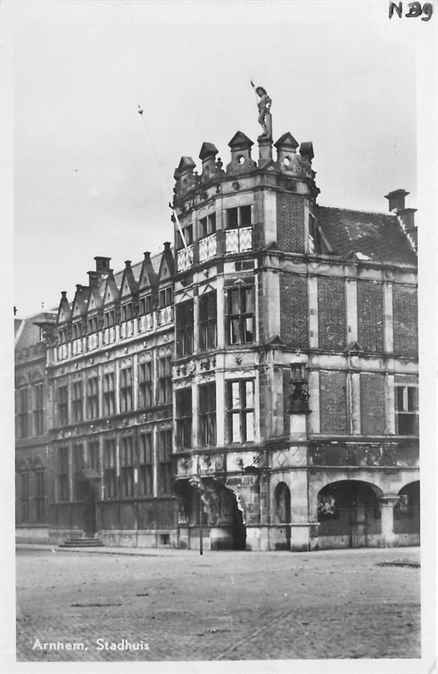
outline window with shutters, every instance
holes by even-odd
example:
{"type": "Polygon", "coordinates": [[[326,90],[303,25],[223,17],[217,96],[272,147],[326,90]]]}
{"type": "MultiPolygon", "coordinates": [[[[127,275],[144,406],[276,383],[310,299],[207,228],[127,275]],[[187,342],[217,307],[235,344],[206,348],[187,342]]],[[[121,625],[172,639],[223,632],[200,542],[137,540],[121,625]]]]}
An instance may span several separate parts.
{"type": "Polygon", "coordinates": [[[255,410],[254,395],[255,379],[246,379],[227,382],[227,404],[228,432],[229,442],[236,443],[253,442],[255,438],[255,410]]]}
{"type": "Polygon", "coordinates": [[[217,305],[216,290],[202,295],[199,299],[199,347],[200,351],[204,351],[215,348],[217,343],[217,305]]]}
{"type": "Polygon", "coordinates": [[[205,447],[216,445],[216,385],[215,381],[210,383],[199,386],[199,427],[200,445],[205,447]]]}

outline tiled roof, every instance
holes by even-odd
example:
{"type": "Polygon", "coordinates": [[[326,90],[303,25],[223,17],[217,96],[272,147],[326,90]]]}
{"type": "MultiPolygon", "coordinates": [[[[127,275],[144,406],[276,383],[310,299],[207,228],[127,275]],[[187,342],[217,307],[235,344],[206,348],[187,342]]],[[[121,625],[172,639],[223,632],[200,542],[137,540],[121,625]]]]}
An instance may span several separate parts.
{"type": "Polygon", "coordinates": [[[318,222],[331,246],[335,255],[346,256],[350,253],[356,253],[360,259],[383,263],[416,265],[416,255],[412,250],[409,242],[400,225],[396,216],[389,214],[357,211],[332,207],[318,206],[317,211],[318,222]]]}

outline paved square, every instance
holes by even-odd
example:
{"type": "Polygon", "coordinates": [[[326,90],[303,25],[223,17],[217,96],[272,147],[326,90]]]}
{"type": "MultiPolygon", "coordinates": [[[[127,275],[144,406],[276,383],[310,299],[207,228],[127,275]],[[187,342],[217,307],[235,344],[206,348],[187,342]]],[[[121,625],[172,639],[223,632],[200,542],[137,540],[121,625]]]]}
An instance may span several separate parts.
{"type": "Polygon", "coordinates": [[[419,549],[365,549],[304,553],[208,552],[202,556],[193,551],[153,551],[140,555],[81,553],[27,549],[17,551],[17,660],[49,661],[58,660],[181,660],[327,658],[420,658],[420,588],[419,549]],[[149,645],[149,650],[98,650],[104,641],[117,644],[123,640],[149,645]],[[82,644],[85,650],[45,649],[38,645],[56,641],[82,644]]]}

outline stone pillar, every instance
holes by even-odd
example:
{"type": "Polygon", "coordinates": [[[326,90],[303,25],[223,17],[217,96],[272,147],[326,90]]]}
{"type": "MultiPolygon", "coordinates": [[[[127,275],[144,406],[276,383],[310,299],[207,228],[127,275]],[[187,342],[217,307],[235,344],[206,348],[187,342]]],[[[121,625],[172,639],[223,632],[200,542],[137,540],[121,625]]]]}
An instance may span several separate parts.
{"type": "Polygon", "coordinates": [[[384,292],[384,349],[385,353],[393,353],[393,299],[392,294],[393,286],[391,282],[385,282],[383,286],[384,292]]]}
{"type": "Polygon", "coordinates": [[[73,500],[73,452],[72,445],[70,442],[68,445],[68,498],[70,502],[73,500]]]}
{"type": "Polygon", "coordinates": [[[223,371],[216,371],[216,432],[217,436],[216,441],[216,445],[220,447],[225,444],[225,426],[226,422],[225,403],[225,380],[223,371]]]}
{"type": "Polygon", "coordinates": [[[98,417],[103,417],[103,379],[104,373],[103,368],[100,364],[97,369],[98,391],[98,417]]]}
{"type": "Polygon", "coordinates": [[[317,277],[309,276],[307,282],[309,317],[308,325],[309,333],[309,348],[318,348],[318,284],[317,277]]]}
{"type": "Polygon", "coordinates": [[[259,167],[262,167],[269,163],[272,159],[272,139],[268,137],[258,137],[259,153],[259,159],[258,163],[259,167]]]}
{"type": "Polygon", "coordinates": [[[390,374],[386,374],[385,377],[385,433],[391,435],[395,434],[395,380],[394,375],[390,374]]]}
{"type": "Polygon", "coordinates": [[[276,192],[269,190],[263,190],[263,207],[264,241],[265,246],[273,242],[277,241],[277,197],[276,192]]]}
{"type": "Polygon", "coordinates": [[[98,436],[99,448],[99,462],[101,479],[100,480],[100,500],[104,500],[104,481],[103,477],[104,473],[103,464],[103,437],[105,436],[100,435],[98,436]]]}
{"type": "Polygon", "coordinates": [[[308,474],[307,470],[293,470],[290,474],[291,506],[291,551],[306,551],[311,549],[312,541],[311,539],[313,531],[318,522],[311,521],[311,508],[309,504],[308,474]]]}
{"type": "Polygon", "coordinates": [[[310,396],[309,401],[310,414],[308,416],[308,432],[311,434],[316,434],[320,433],[320,405],[319,401],[320,395],[320,389],[319,378],[320,374],[318,370],[312,370],[309,372],[308,383],[310,396]]]}
{"type": "Polygon", "coordinates": [[[399,499],[398,495],[394,495],[385,495],[379,499],[381,511],[381,538],[382,542],[385,547],[391,547],[396,545],[396,540],[397,536],[394,532],[394,507],[399,499]]]}
{"type": "Polygon", "coordinates": [[[115,374],[114,380],[115,382],[114,387],[115,385],[115,414],[120,414],[120,365],[118,360],[115,360],[114,366],[115,368],[114,374],[115,374]]]}
{"type": "Polygon", "coordinates": [[[194,293],[193,300],[193,353],[197,354],[199,347],[199,296],[196,288],[196,296],[194,293]]]}
{"type": "Polygon", "coordinates": [[[354,371],[351,375],[351,430],[352,434],[359,435],[361,432],[361,412],[360,389],[360,373],[354,371]]]}
{"type": "Polygon", "coordinates": [[[156,424],[154,424],[152,434],[152,439],[153,447],[152,445],[153,468],[152,472],[153,474],[153,496],[156,497],[158,496],[158,433],[156,424]]]}
{"type": "MultiPolygon", "coordinates": [[[[262,280],[262,295],[260,298],[260,319],[263,325],[262,334],[266,340],[281,334],[280,307],[280,277],[279,272],[272,269],[268,269],[263,273],[262,280]]],[[[266,261],[269,266],[274,262],[273,257],[268,257],[266,261]]],[[[274,263],[278,263],[277,258],[274,263]]]]}
{"type": "Polygon", "coordinates": [[[138,354],[133,354],[132,365],[133,371],[132,382],[133,390],[132,409],[137,411],[138,405],[138,354]]]}
{"type": "Polygon", "coordinates": [[[199,444],[198,439],[198,407],[199,409],[198,396],[199,388],[196,382],[192,382],[191,386],[192,394],[192,448],[198,447],[199,444]]]}
{"type": "Polygon", "coordinates": [[[224,280],[223,276],[218,276],[216,284],[217,294],[217,348],[220,349],[224,347],[225,343],[225,334],[224,330],[225,324],[225,305],[224,284],[224,280]]]}
{"type": "Polygon", "coordinates": [[[357,283],[356,279],[350,279],[345,279],[346,301],[347,334],[347,344],[358,341],[358,327],[357,304],[357,283]]]}

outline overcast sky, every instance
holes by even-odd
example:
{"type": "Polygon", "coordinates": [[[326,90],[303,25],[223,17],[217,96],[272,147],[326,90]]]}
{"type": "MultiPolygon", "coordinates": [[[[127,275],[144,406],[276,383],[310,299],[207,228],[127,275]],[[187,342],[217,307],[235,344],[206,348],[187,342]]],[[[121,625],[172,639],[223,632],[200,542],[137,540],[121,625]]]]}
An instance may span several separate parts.
{"type": "Polygon", "coordinates": [[[61,289],[72,299],[76,283],[85,283],[95,255],[111,256],[114,270],[122,268],[124,259],[140,260],[144,250],[159,251],[164,240],[171,240],[168,202],[172,197],[173,173],[181,155],[191,155],[196,162],[203,140],[215,143],[225,164],[229,161],[228,141],[239,128],[255,141],[259,132],[255,97],[248,83],[251,78],[265,86],[272,98],[274,139],[289,130],[299,142],[313,140],[320,204],[385,212],[385,193],[400,186],[411,192],[407,205],[416,206],[415,56],[408,30],[413,26],[387,20],[387,3],[357,3],[338,1],[238,2],[152,3],[71,2],[39,0],[21,4],[15,34],[15,303],[21,316],[58,304],[61,289]],[[138,103],[144,108],[143,118],[136,113],[138,103]]]}

